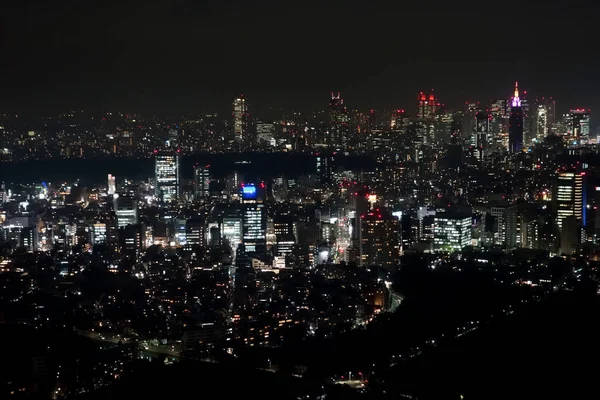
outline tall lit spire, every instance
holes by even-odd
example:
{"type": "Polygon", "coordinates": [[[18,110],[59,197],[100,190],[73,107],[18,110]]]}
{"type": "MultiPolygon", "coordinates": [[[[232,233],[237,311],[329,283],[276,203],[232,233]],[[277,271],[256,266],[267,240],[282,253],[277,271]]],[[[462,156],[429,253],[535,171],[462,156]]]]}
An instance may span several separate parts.
{"type": "Polygon", "coordinates": [[[515,86],[514,95],[512,99],[512,107],[521,107],[521,101],[519,97],[518,82],[515,82],[515,86]]]}

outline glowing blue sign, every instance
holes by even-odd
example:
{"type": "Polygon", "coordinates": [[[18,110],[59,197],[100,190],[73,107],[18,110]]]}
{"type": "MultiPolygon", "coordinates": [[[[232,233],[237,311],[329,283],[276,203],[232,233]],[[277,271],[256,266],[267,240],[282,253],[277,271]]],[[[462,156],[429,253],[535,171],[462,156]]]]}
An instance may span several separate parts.
{"type": "Polygon", "coordinates": [[[246,185],[242,187],[242,198],[245,199],[250,199],[248,200],[256,199],[257,196],[256,191],[256,187],[253,185],[246,185]]]}

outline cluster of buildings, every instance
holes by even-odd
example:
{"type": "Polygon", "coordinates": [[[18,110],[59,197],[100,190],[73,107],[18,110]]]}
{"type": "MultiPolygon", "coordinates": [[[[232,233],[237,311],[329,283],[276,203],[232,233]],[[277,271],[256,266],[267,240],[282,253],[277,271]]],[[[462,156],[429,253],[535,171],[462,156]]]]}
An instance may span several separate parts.
{"type": "MultiPolygon", "coordinates": [[[[74,327],[83,332],[96,332],[114,341],[117,336],[144,340],[146,351],[206,357],[220,351],[236,355],[243,347],[278,347],[289,337],[327,336],[368,323],[378,314],[394,307],[395,294],[389,291],[389,281],[407,253],[424,253],[433,266],[472,257],[482,265],[512,265],[514,259],[536,258],[532,281],[547,279],[541,271],[553,255],[569,260],[596,260],[600,254],[600,163],[598,144],[590,129],[590,110],[573,109],[559,118],[553,99],[528,99],[515,84],[513,97],[483,105],[469,102],[463,110],[447,110],[433,92],[419,93],[413,115],[404,110],[359,112],[348,108],[340,93],[332,93],[327,111],[310,116],[294,114],[276,123],[253,119],[245,96],[234,99],[232,116],[223,122],[213,115],[178,123],[149,120],[133,115],[109,115],[91,122],[87,134],[97,138],[101,131],[111,140],[81,140],[75,113],[56,121],[64,136],[58,137],[58,147],[39,154],[47,139],[36,131],[15,141],[1,156],[5,162],[22,153],[21,145],[30,149],[29,158],[82,156],[93,149],[94,154],[131,155],[141,152],[152,157],[154,167],[145,181],[109,174],[106,181],[92,184],[77,181],[24,184],[8,181],[0,186],[0,274],[20,288],[3,295],[4,301],[29,303],[34,292],[59,293],[82,316],[74,327]],[[192,153],[207,151],[215,153],[244,150],[260,151],[268,161],[271,152],[300,154],[311,166],[292,175],[281,173],[277,164],[260,173],[246,171],[244,161],[228,172],[200,162],[187,172],[184,161],[192,153]],[[72,122],[68,131],[60,127],[64,119],[72,122]],[[109,286],[90,290],[90,283],[109,286]],[[103,281],[89,278],[105,273],[103,281]]],[[[64,323],[49,307],[27,316],[13,316],[41,329],[64,323]]],[[[5,125],[0,132],[2,140],[20,130],[9,132],[5,125]]]]}

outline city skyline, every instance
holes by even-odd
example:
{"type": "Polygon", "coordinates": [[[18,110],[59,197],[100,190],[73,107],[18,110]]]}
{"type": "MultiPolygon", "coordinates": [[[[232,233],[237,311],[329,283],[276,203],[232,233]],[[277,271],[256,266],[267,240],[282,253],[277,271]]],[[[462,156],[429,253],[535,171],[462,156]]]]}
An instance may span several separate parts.
{"type": "Polygon", "coordinates": [[[398,399],[588,398],[597,391],[592,363],[600,356],[596,319],[600,309],[600,86],[595,27],[600,5],[592,1],[407,3],[342,1],[325,2],[149,0],[44,2],[38,0],[8,4],[0,12],[0,328],[7,371],[0,376],[0,398],[76,400],[189,397],[189,393],[279,400],[398,399]]]}

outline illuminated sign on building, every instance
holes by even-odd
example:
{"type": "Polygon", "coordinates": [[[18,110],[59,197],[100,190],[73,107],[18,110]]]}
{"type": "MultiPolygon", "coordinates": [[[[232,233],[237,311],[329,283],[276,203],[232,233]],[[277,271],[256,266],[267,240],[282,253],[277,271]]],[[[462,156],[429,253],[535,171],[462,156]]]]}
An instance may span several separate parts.
{"type": "Polygon", "coordinates": [[[244,185],[242,188],[242,198],[246,200],[251,200],[256,199],[257,195],[257,191],[255,186],[253,185],[244,185]]]}

